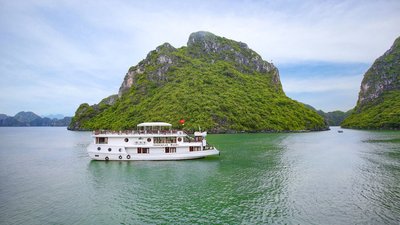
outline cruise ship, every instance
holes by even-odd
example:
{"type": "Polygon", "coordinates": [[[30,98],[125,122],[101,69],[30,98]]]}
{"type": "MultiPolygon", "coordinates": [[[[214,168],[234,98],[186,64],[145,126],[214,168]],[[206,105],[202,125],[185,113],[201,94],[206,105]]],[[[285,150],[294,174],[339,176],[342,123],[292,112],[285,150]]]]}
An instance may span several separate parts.
{"type": "Polygon", "coordinates": [[[193,138],[181,130],[173,130],[171,124],[162,122],[145,122],[137,125],[137,130],[121,131],[93,131],[93,142],[88,146],[87,150],[91,159],[96,160],[181,160],[201,158],[214,155],[219,155],[220,153],[216,148],[207,144],[206,139],[207,132],[194,132],[193,138]]]}

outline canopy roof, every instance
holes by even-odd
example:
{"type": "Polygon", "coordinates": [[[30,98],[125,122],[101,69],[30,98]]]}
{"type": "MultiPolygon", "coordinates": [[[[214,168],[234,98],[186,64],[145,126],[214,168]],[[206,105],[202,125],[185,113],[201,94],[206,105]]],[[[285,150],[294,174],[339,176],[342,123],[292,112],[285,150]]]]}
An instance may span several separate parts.
{"type": "Polygon", "coordinates": [[[172,125],[168,123],[162,122],[143,122],[145,123],[141,123],[136,126],[139,127],[162,127],[164,126],[171,127],[172,125]]]}

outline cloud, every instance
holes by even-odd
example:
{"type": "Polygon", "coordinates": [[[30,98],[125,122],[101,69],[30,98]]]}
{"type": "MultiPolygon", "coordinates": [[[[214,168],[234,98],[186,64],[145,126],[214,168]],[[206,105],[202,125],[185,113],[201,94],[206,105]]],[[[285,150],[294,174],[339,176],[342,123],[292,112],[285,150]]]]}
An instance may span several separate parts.
{"type": "Polygon", "coordinates": [[[326,112],[337,110],[347,111],[354,107],[356,104],[363,75],[359,74],[359,75],[346,76],[324,77],[319,76],[317,77],[287,78],[282,78],[283,89],[288,97],[313,106],[317,109],[320,109],[326,112]]]}
{"type": "Polygon", "coordinates": [[[363,75],[370,65],[361,63],[332,63],[309,62],[305,63],[282,65],[281,76],[281,81],[286,95],[294,99],[304,103],[309,104],[318,109],[324,110],[326,112],[337,110],[347,111],[355,106],[357,100],[361,82],[363,78],[363,75]]]}
{"type": "Polygon", "coordinates": [[[358,91],[352,90],[346,90],[348,89],[340,91],[336,90],[320,92],[316,93],[307,92],[299,93],[286,93],[288,97],[303,103],[310,105],[319,110],[322,110],[326,112],[332,112],[330,111],[340,110],[345,112],[355,107],[356,103],[356,99],[358,95],[358,91]],[[318,97],[322,95],[324,97],[318,97]]]}
{"type": "Polygon", "coordinates": [[[371,62],[390,46],[395,38],[400,34],[398,11],[400,7],[399,1],[347,1],[343,2],[329,1],[289,1],[285,2],[243,1],[234,2],[228,1],[210,1],[194,2],[170,1],[164,4],[157,1],[149,1],[145,3],[118,1],[90,1],[83,3],[64,3],[84,21],[93,27],[103,29],[133,38],[134,42],[121,38],[129,43],[137,45],[138,41],[143,48],[138,48],[145,55],[149,50],[166,41],[178,47],[186,44],[188,35],[192,32],[200,30],[207,30],[236,40],[240,40],[247,43],[265,58],[281,62],[308,60],[347,62],[371,62]],[[377,33],[381,35],[372,35],[377,33]]]}
{"type": "Polygon", "coordinates": [[[286,93],[315,93],[317,94],[323,92],[336,91],[340,92],[341,91],[353,91],[358,93],[363,75],[359,75],[346,77],[329,77],[325,78],[319,77],[308,77],[299,79],[297,78],[290,78],[282,79],[283,88],[286,93]]]}
{"type": "MultiPolygon", "coordinates": [[[[51,1],[0,1],[0,45],[0,87],[4,93],[0,98],[0,112],[12,114],[21,106],[38,110],[42,110],[42,114],[53,113],[72,114],[79,103],[88,102],[92,104],[111,94],[116,93],[128,68],[136,64],[146,56],[148,52],[164,42],[168,42],[177,47],[185,46],[189,33],[200,30],[206,30],[225,37],[246,43],[266,60],[272,60],[279,65],[314,61],[337,62],[358,62],[369,64],[389,48],[393,41],[400,34],[400,1],[394,1],[256,1],[173,1],[164,2],[156,1],[79,1],[71,0],[51,1]],[[50,106],[53,100],[66,103],[61,112],[50,106]],[[35,96],[34,103],[21,97],[20,93],[29,96],[35,96]]],[[[332,85],[328,82],[320,81],[321,88],[307,87],[307,74],[297,77],[282,73],[284,88],[290,93],[312,93],[353,88],[359,89],[353,85],[345,88],[345,84],[332,85]]],[[[345,79],[337,82],[351,82],[345,79]]],[[[341,74],[329,74],[336,77],[341,74]]],[[[323,98],[323,94],[315,97],[323,98]]]]}

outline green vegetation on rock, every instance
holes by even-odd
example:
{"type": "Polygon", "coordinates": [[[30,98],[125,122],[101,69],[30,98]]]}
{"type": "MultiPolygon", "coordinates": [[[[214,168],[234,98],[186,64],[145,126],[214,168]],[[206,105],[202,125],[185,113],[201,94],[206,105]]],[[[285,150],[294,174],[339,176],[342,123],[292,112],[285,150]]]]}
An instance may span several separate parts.
{"type": "Polygon", "coordinates": [[[397,38],[391,48],[382,56],[378,58],[366,73],[362,82],[357,105],[350,116],[345,119],[341,125],[343,127],[365,129],[400,129],[400,38],[397,38]]]}
{"type": "Polygon", "coordinates": [[[179,119],[186,119],[184,129],[193,130],[200,128],[211,132],[272,131],[322,130],[327,128],[323,118],[302,104],[287,97],[282,90],[278,70],[271,64],[265,61],[245,44],[217,36],[207,32],[198,32],[190,35],[187,47],[177,49],[166,43],[149,53],[147,57],[137,65],[130,68],[121,86],[118,99],[114,95],[102,101],[97,105],[90,106],[85,103],[78,108],[69,128],[77,130],[108,129],[116,130],[133,129],[139,123],[149,121],[163,121],[171,123],[175,127],[179,127],[179,119]]]}
{"type": "Polygon", "coordinates": [[[384,93],[380,98],[364,106],[359,112],[355,111],[340,125],[343,127],[347,127],[363,129],[400,129],[400,91],[390,91],[384,93]]]}
{"type": "Polygon", "coordinates": [[[338,110],[330,112],[323,112],[322,110],[318,110],[317,113],[325,118],[329,126],[339,126],[344,120],[346,118],[352,113],[352,110],[350,110],[346,112],[340,111],[338,110]]]}
{"type": "Polygon", "coordinates": [[[330,112],[325,112],[321,110],[318,110],[313,107],[310,105],[304,104],[307,108],[311,109],[316,112],[325,119],[326,123],[330,126],[339,126],[345,118],[347,118],[352,112],[352,110],[345,112],[337,110],[330,112]]]}

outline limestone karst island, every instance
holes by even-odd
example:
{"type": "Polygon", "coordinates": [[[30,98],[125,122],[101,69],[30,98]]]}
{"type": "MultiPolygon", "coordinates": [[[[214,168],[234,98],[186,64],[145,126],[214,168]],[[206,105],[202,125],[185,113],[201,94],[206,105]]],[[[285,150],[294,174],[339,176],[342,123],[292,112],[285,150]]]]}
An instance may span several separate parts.
{"type": "Polygon", "coordinates": [[[200,127],[214,133],[243,131],[250,132],[319,130],[327,130],[327,125],[323,118],[313,110],[286,96],[282,88],[278,70],[273,64],[263,60],[259,54],[252,50],[244,43],[217,36],[209,32],[200,31],[190,35],[186,46],[177,48],[165,43],[149,53],[145,59],[129,69],[117,94],[105,98],[97,104],[91,106],[85,103],[80,105],[68,129],[74,130],[83,130],[106,129],[118,130],[131,129],[143,121],[166,121],[177,128],[179,119],[185,119],[185,129],[196,130],[200,127]]]}
{"type": "Polygon", "coordinates": [[[396,39],[391,48],[375,61],[365,74],[361,84],[361,88],[357,104],[352,113],[349,117],[345,119],[341,126],[348,128],[373,129],[400,129],[400,37],[396,39]]]}

